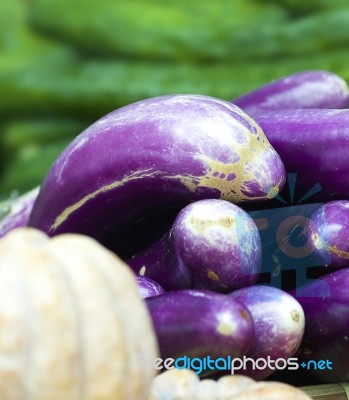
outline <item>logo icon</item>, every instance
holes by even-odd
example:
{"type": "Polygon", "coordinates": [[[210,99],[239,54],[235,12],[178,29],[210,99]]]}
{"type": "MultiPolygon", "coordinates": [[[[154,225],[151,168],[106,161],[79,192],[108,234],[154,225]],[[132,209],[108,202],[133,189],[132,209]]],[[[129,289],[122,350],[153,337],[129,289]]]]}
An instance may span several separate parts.
{"type": "Polygon", "coordinates": [[[248,212],[257,224],[261,238],[263,247],[263,260],[261,272],[265,280],[265,284],[269,284],[275,287],[282,288],[288,284],[282,280],[293,278],[297,288],[310,281],[307,276],[308,268],[313,267],[322,266],[323,260],[313,253],[308,243],[304,228],[310,216],[322,203],[310,203],[304,204],[305,200],[309,199],[315,194],[322,190],[319,182],[313,186],[295,203],[295,193],[297,178],[297,173],[289,173],[287,177],[290,196],[289,202],[279,195],[274,198],[285,205],[277,208],[248,212]]]}

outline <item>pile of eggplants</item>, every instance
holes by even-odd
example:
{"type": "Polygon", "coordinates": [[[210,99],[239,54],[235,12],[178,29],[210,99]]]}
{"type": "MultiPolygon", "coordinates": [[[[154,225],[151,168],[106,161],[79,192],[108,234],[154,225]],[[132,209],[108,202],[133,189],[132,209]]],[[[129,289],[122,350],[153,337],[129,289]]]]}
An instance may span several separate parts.
{"type": "MultiPolygon", "coordinates": [[[[37,194],[25,200],[23,218],[15,213],[16,222],[12,225],[7,214],[5,226],[28,225],[42,230],[51,236],[71,232],[89,235],[110,248],[118,248],[117,242],[124,236],[134,251],[125,258],[137,277],[140,293],[147,305],[152,318],[163,358],[183,359],[240,357],[286,359],[297,355],[300,361],[330,359],[334,365],[332,371],[312,370],[319,381],[337,381],[349,379],[349,178],[349,89],[342,78],[326,71],[303,71],[277,80],[231,101],[200,95],[176,94],[147,99],[120,108],[101,118],[79,135],[54,162],[37,194]],[[313,202],[323,202],[308,219],[304,231],[310,251],[321,259],[322,276],[289,292],[264,284],[260,277],[264,245],[255,222],[247,210],[274,207],[273,199],[287,192],[286,177],[288,173],[298,173],[298,189],[304,192],[316,184],[321,188],[312,198],[313,202]],[[144,236],[158,228],[158,237],[142,248],[136,224],[146,220],[142,227],[144,236]],[[177,210],[173,219],[162,225],[156,216],[167,210],[177,210]]],[[[257,370],[239,368],[236,372],[264,380],[276,370],[272,368],[257,370]]],[[[218,372],[206,368],[202,375],[218,372]]]]}

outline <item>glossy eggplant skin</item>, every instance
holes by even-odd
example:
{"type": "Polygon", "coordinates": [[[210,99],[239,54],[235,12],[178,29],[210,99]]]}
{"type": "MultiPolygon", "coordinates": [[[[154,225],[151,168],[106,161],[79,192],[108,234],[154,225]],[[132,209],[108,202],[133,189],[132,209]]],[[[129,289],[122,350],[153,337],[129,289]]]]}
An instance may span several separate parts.
{"type": "Polygon", "coordinates": [[[149,278],[141,276],[137,276],[136,279],[140,293],[142,298],[147,298],[159,295],[165,293],[165,290],[156,282],[149,278]]]}
{"type": "Polygon", "coordinates": [[[287,173],[297,173],[297,179],[295,200],[301,201],[305,197],[314,189],[311,195],[311,201],[316,202],[349,199],[349,181],[347,177],[349,166],[349,109],[326,110],[322,109],[299,109],[295,110],[265,111],[252,114],[257,123],[261,126],[269,140],[280,156],[285,166],[287,173]]]}
{"type": "Polygon", "coordinates": [[[37,227],[51,236],[65,232],[83,233],[102,241],[115,229],[162,206],[178,205],[183,206],[193,201],[205,198],[220,198],[235,202],[267,200],[275,196],[284,184],[285,174],[283,163],[257,124],[239,108],[227,101],[200,95],[169,95],[143,100],[118,109],[102,118],[77,137],[56,160],[45,179],[30,218],[30,226],[37,227]]]}
{"type": "Polygon", "coordinates": [[[28,192],[13,200],[9,200],[4,207],[8,207],[8,211],[2,219],[0,217],[0,238],[7,234],[10,231],[15,228],[20,227],[27,226],[32,209],[39,192],[39,187],[36,187],[28,192]]]}
{"type": "Polygon", "coordinates": [[[248,113],[255,113],[264,110],[298,109],[311,108],[337,109],[344,108],[349,105],[349,89],[347,84],[344,79],[337,75],[327,71],[315,70],[309,70],[292,74],[271,82],[231,101],[248,113]]]}
{"type": "Polygon", "coordinates": [[[344,268],[321,277],[305,285],[290,293],[298,300],[304,310],[305,318],[305,331],[304,336],[299,353],[298,352],[299,359],[307,363],[311,360],[319,361],[324,360],[324,365],[320,368],[314,368],[314,364],[308,371],[320,381],[325,382],[341,382],[349,380],[349,297],[348,293],[349,281],[349,268],[344,268]]]}
{"type": "MultiPolygon", "coordinates": [[[[247,356],[256,360],[260,358],[267,360],[268,356],[273,362],[280,358],[287,359],[293,356],[299,348],[303,337],[305,320],[303,310],[300,304],[288,293],[280,289],[270,286],[260,285],[257,285],[246,288],[240,289],[229,294],[236,300],[242,303],[249,311],[253,320],[255,335],[254,340],[247,354],[247,356]]],[[[254,379],[259,380],[265,379],[272,374],[275,370],[268,368],[261,369],[253,368],[248,364],[248,369],[236,371],[242,374],[247,375],[254,379]]],[[[271,367],[275,368],[275,364],[271,367]]]]}
{"type": "Polygon", "coordinates": [[[160,348],[161,357],[177,359],[185,356],[192,358],[203,358],[209,356],[213,359],[224,357],[242,357],[250,347],[254,336],[253,324],[250,314],[244,306],[228,295],[201,290],[179,290],[169,292],[146,300],[147,305],[150,312],[160,348]]]}
{"type": "Polygon", "coordinates": [[[305,227],[305,232],[307,236],[310,249],[315,253],[324,264],[330,268],[337,269],[349,266],[349,201],[345,200],[337,200],[326,203],[318,208],[311,214],[305,227]]]}
{"type": "Polygon", "coordinates": [[[224,200],[206,199],[194,202],[183,208],[177,216],[170,230],[157,242],[139,254],[127,261],[135,272],[147,276],[161,284],[167,290],[186,288],[206,289],[218,292],[229,292],[238,288],[252,285],[257,282],[262,262],[262,246],[258,229],[252,218],[238,206],[224,200]]]}
{"type": "Polygon", "coordinates": [[[137,275],[144,276],[153,280],[162,286],[166,291],[180,289],[189,289],[192,285],[192,280],[190,271],[184,263],[177,257],[171,236],[171,230],[163,235],[159,240],[130,259],[126,260],[127,263],[137,275]]]}

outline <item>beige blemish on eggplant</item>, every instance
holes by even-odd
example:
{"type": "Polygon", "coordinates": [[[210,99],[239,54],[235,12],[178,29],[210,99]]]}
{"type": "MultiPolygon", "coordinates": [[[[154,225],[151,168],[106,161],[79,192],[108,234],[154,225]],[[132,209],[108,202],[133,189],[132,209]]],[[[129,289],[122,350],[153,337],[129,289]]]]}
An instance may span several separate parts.
{"type": "Polygon", "coordinates": [[[296,310],[292,310],[291,313],[291,317],[294,322],[297,323],[300,321],[300,315],[298,311],[296,310]]]}
{"type": "Polygon", "coordinates": [[[213,281],[218,281],[219,279],[218,275],[213,271],[211,270],[210,269],[207,273],[208,278],[213,281]]]}
{"type": "Polygon", "coordinates": [[[349,259],[349,253],[345,251],[339,249],[335,246],[330,246],[329,245],[328,250],[331,254],[334,254],[340,257],[345,259],[349,259]]]}
{"type": "Polygon", "coordinates": [[[311,237],[315,247],[318,249],[320,249],[324,248],[324,244],[323,243],[320,239],[319,235],[317,233],[313,233],[311,237]]]}
{"type": "Polygon", "coordinates": [[[233,325],[228,322],[224,321],[222,323],[221,321],[217,327],[217,332],[218,332],[222,335],[227,336],[231,334],[234,330],[234,329],[233,325]]]}
{"type": "Polygon", "coordinates": [[[273,198],[278,192],[281,181],[268,190],[265,196],[250,196],[246,195],[251,192],[244,182],[257,180],[255,175],[260,173],[261,165],[263,162],[264,156],[267,152],[272,150],[270,143],[264,140],[265,136],[262,130],[258,127],[255,134],[251,134],[246,128],[242,128],[246,131],[247,144],[241,144],[235,143],[234,149],[239,155],[239,159],[234,163],[224,163],[213,159],[205,155],[200,154],[196,157],[201,160],[208,169],[207,173],[203,176],[199,178],[200,180],[198,184],[199,187],[205,187],[219,190],[221,199],[237,202],[254,199],[258,199],[273,198]],[[222,179],[221,176],[229,176],[232,172],[235,176],[233,180],[222,179]],[[252,163],[248,165],[251,159],[262,160],[256,164],[252,163]],[[256,152],[252,151],[256,148],[256,152]]]}
{"type": "Polygon", "coordinates": [[[248,311],[246,310],[242,310],[240,313],[241,317],[246,320],[250,320],[251,318],[251,317],[248,311]]]}
{"type": "Polygon", "coordinates": [[[201,234],[205,235],[205,230],[209,227],[215,226],[222,227],[228,229],[232,228],[233,227],[235,223],[235,219],[232,218],[228,216],[227,217],[223,217],[216,219],[206,219],[198,218],[194,216],[192,216],[189,221],[190,226],[200,233],[201,234]]]}

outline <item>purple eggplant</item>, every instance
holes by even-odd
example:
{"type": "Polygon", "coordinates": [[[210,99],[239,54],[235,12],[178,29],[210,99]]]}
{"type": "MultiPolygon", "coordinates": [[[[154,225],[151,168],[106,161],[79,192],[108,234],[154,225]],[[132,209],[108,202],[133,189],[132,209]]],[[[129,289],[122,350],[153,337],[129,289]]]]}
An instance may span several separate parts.
{"type": "Polygon", "coordinates": [[[22,227],[28,225],[29,217],[33,207],[33,205],[38,195],[39,191],[39,187],[37,187],[19,197],[12,200],[7,201],[2,204],[2,208],[4,208],[4,216],[0,220],[0,237],[2,237],[11,230],[18,227],[22,227]]]}
{"type": "MultiPolygon", "coordinates": [[[[177,359],[182,358],[181,362],[190,361],[187,359],[199,358],[203,359],[208,357],[215,361],[219,358],[225,358],[226,361],[235,357],[241,357],[248,351],[254,336],[253,323],[250,314],[242,304],[228,295],[201,290],[180,290],[168,292],[158,296],[146,299],[159,344],[162,359],[170,358],[177,359]]],[[[209,368],[203,374],[212,374],[218,371],[209,368]]],[[[228,361],[225,368],[230,372],[230,365],[228,361]]]]}
{"type": "Polygon", "coordinates": [[[299,288],[292,293],[302,306],[305,314],[305,331],[303,341],[298,356],[308,367],[309,372],[319,380],[325,382],[336,382],[347,381],[349,377],[349,274],[349,268],[345,268],[321,277],[304,286],[299,288]]]}
{"type": "Polygon", "coordinates": [[[207,289],[222,292],[227,292],[256,283],[262,262],[262,252],[260,236],[256,225],[251,217],[238,206],[223,200],[207,199],[194,202],[182,209],[177,216],[171,229],[157,242],[139,254],[127,261],[133,270],[137,273],[155,280],[167,290],[186,288],[207,289]]]}
{"type": "MultiPolygon", "coordinates": [[[[281,362],[280,366],[275,363],[279,358],[286,360],[294,355],[300,346],[303,337],[305,320],[303,310],[300,304],[289,294],[275,287],[260,285],[250,287],[241,289],[231,293],[230,296],[244,305],[250,312],[254,324],[255,338],[246,356],[254,360],[263,359],[267,361],[269,356],[271,369],[267,366],[261,369],[249,363],[246,364],[247,368],[237,370],[234,372],[247,375],[254,379],[259,380],[265,379],[279,368],[286,368],[281,362]]],[[[234,367],[241,367],[241,364],[234,367]]],[[[259,367],[263,367],[260,363],[259,367]]]]}
{"type": "Polygon", "coordinates": [[[244,110],[245,112],[254,114],[259,111],[266,110],[299,109],[310,108],[322,108],[326,109],[333,108],[346,108],[349,104],[349,89],[347,84],[344,79],[330,72],[314,70],[316,71],[305,71],[292,74],[267,84],[232,101],[235,104],[244,110]]]}
{"type": "Polygon", "coordinates": [[[253,118],[259,123],[269,140],[284,162],[287,172],[297,174],[297,190],[296,195],[301,197],[298,201],[303,201],[310,196],[313,202],[349,199],[349,180],[347,176],[349,169],[349,109],[326,110],[322,109],[300,109],[296,110],[266,111],[253,114],[253,118]]]}
{"type": "Polygon", "coordinates": [[[322,264],[332,268],[341,268],[349,266],[349,201],[345,200],[335,200],[327,203],[321,206],[312,213],[305,227],[305,232],[307,236],[310,248],[322,262],[322,264]]]}
{"type": "Polygon", "coordinates": [[[83,233],[102,241],[125,224],[162,206],[177,205],[183,206],[193,201],[205,198],[220,198],[235,202],[267,200],[275,196],[284,184],[285,174],[283,163],[257,124],[239,108],[227,101],[200,95],[169,95],[143,100],[118,109],[102,118],[77,137],[56,160],[44,181],[30,218],[30,226],[41,229],[51,236],[65,232],[83,233]]]}
{"type": "Polygon", "coordinates": [[[137,276],[136,279],[140,293],[142,298],[147,298],[165,293],[165,291],[158,283],[151,279],[143,276],[137,276]]]}

